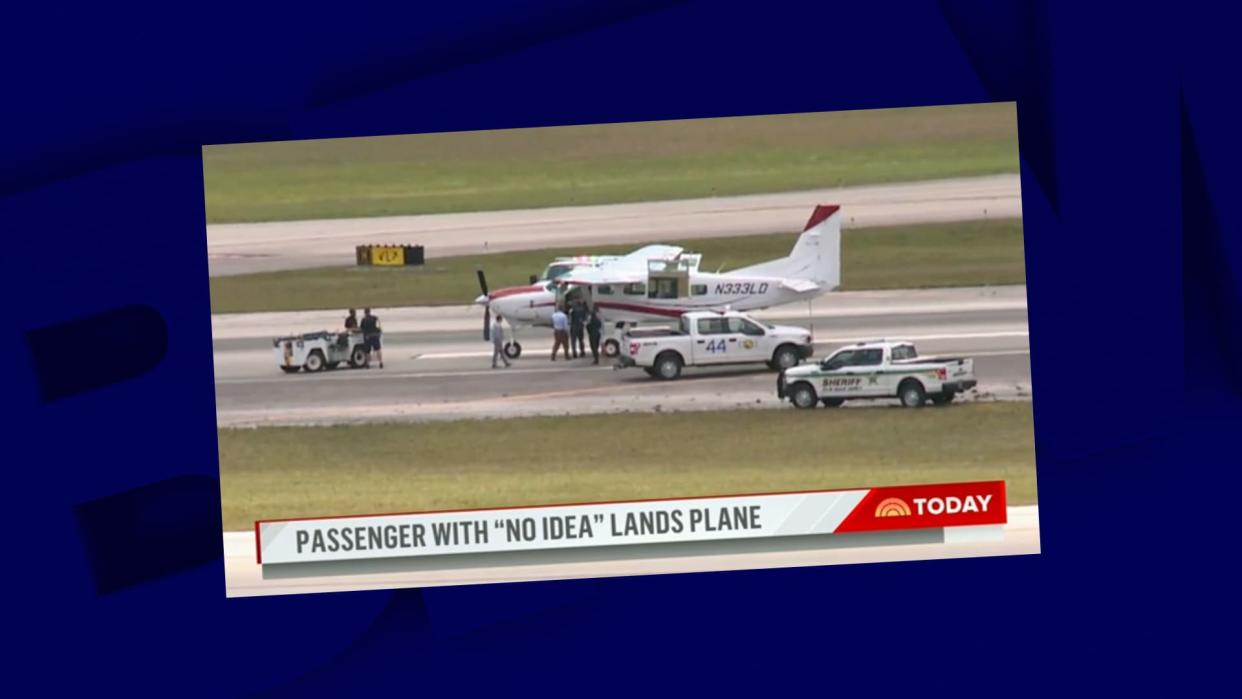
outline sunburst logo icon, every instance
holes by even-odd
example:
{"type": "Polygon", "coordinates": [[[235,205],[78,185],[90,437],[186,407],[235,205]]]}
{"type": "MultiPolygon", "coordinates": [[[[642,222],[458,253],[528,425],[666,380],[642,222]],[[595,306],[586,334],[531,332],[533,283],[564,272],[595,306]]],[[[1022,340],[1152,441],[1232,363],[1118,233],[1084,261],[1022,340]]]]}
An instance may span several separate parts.
{"type": "Polygon", "coordinates": [[[877,505],[874,516],[878,518],[897,517],[911,516],[911,510],[908,504],[903,499],[895,497],[891,497],[883,500],[877,505]]]}

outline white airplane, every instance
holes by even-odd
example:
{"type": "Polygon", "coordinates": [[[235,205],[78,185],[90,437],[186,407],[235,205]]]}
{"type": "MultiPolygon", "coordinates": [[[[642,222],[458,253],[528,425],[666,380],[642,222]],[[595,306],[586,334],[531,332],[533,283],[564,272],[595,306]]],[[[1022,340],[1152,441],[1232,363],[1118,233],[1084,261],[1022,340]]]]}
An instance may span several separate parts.
{"type": "MultiPolygon", "coordinates": [[[[484,338],[489,339],[491,314],[500,314],[513,330],[531,326],[550,327],[552,311],[580,298],[595,309],[605,323],[622,325],[653,321],[667,322],[689,311],[718,310],[756,310],[803,300],[807,300],[840,287],[840,214],[838,205],[818,205],[788,256],[727,272],[699,271],[700,255],[676,246],[649,245],[621,257],[557,258],[540,278],[533,277],[529,285],[489,291],[483,270],[477,270],[482,293],[474,302],[485,307],[484,338]]],[[[617,338],[608,338],[602,345],[606,356],[615,356],[619,349],[617,338]]],[[[505,344],[505,352],[514,359],[521,354],[521,345],[515,338],[505,344]]]]}

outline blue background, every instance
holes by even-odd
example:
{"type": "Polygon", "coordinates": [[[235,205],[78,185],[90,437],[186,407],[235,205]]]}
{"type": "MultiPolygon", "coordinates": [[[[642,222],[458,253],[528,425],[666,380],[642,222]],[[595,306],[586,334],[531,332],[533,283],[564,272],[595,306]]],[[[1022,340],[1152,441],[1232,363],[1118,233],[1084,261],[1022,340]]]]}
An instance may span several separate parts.
{"type": "Polygon", "coordinates": [[[1091,2],[719,3],[596,0],[274,8],[225,3],[134,10],[108,4],[7,11],[0,53],[0,212],[9,320],[0,331],[7,352],[5,586],[8,679],[51,693],[119,690],[132,697],[474,692],[803,691],[838,693],[1190,690],[1215,682],[1228,659],[1237,619],[1232,594],[1240,400],[1242,198],[1235,193],[1240,139],[1235,25],[1203,1],[1095,8],[1091,2]],[[1043,555],[1039,556],[229,600],[224,596],[200,146],[209,143],[995,101],[1018,100],[1043,555]]]}

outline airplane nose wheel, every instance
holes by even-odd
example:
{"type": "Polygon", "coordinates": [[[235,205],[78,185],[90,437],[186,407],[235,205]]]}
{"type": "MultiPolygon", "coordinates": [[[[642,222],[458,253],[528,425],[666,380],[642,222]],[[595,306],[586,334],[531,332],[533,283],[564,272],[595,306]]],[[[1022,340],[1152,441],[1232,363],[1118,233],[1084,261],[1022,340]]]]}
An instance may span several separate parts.
{"type": "Polygon", "coordinates": [[[620,351],[620,343],[615,339],[608,339],[604,341],[602,348],[604,356],[611,358],[616,357],[620,351]]]}
{"type": "Polygon", "coordinates": [[[511,359],[517,359],[522,354],[522,347],[520,343],[512,341],[504,343],[503,350],[506,356],[511,359]]]}

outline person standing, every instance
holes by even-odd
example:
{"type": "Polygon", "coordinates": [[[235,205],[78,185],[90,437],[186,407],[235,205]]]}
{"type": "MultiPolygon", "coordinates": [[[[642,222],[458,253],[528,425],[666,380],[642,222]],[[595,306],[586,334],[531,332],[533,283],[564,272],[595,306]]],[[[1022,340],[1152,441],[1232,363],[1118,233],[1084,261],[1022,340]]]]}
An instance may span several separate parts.
{"type": "Polygon", "coordinates": [[[602,326],[602,322],[599,317],[596,310],[592,308],[586,325],[586,329],[589,341],[590,349],[593,359],[593,364],[599,364],[599,354],[602,326]]]}
{"type": "Polygon", "coordinates": [[[371,354],[374,354],[379,363],[379,368],[384,368],[382,353],[382,344],[381,340],[382,330],[378,317],[373,315],[370,308],[365,308],[363,317],[360,324],[364,342],[370,350],[366,366],[369,367],[371,354]]]}
{"type": "Polygon", "coordinates": [[[348,331],[356,330],[358,327],[358,320],[356,315],[356,311],[354,308],[350,308],[344,322],[344,328],[348,331]]]}
{"type": "Polygon", "coordinates": [[[564,347],[565,357],[568,361],[570,357],[569,338],[569,319],[562,307],[558,305],[551,318],[554,334],[554,342],[551,359],[555,362],[557,355],[558,349],[564,347]]]}
{"type": "Polygon", "coordinates": [[[490,335],[493,345],[492,366],[493,370],[497,368],[497,359],[502,360],[505,367],[510,367],[510,363],[503,349],[504,341],[504,334],[503,319],[501,315],[497,314],[492,323],[490,330],[490,335]]]}
{"type": "Polygon", "coordinates": [[[584,329],[587,313],[585,302],[578,300],[573,303],[570,312],[570,347],[574,358],[585,357],[584,334],[584,329]]]}

